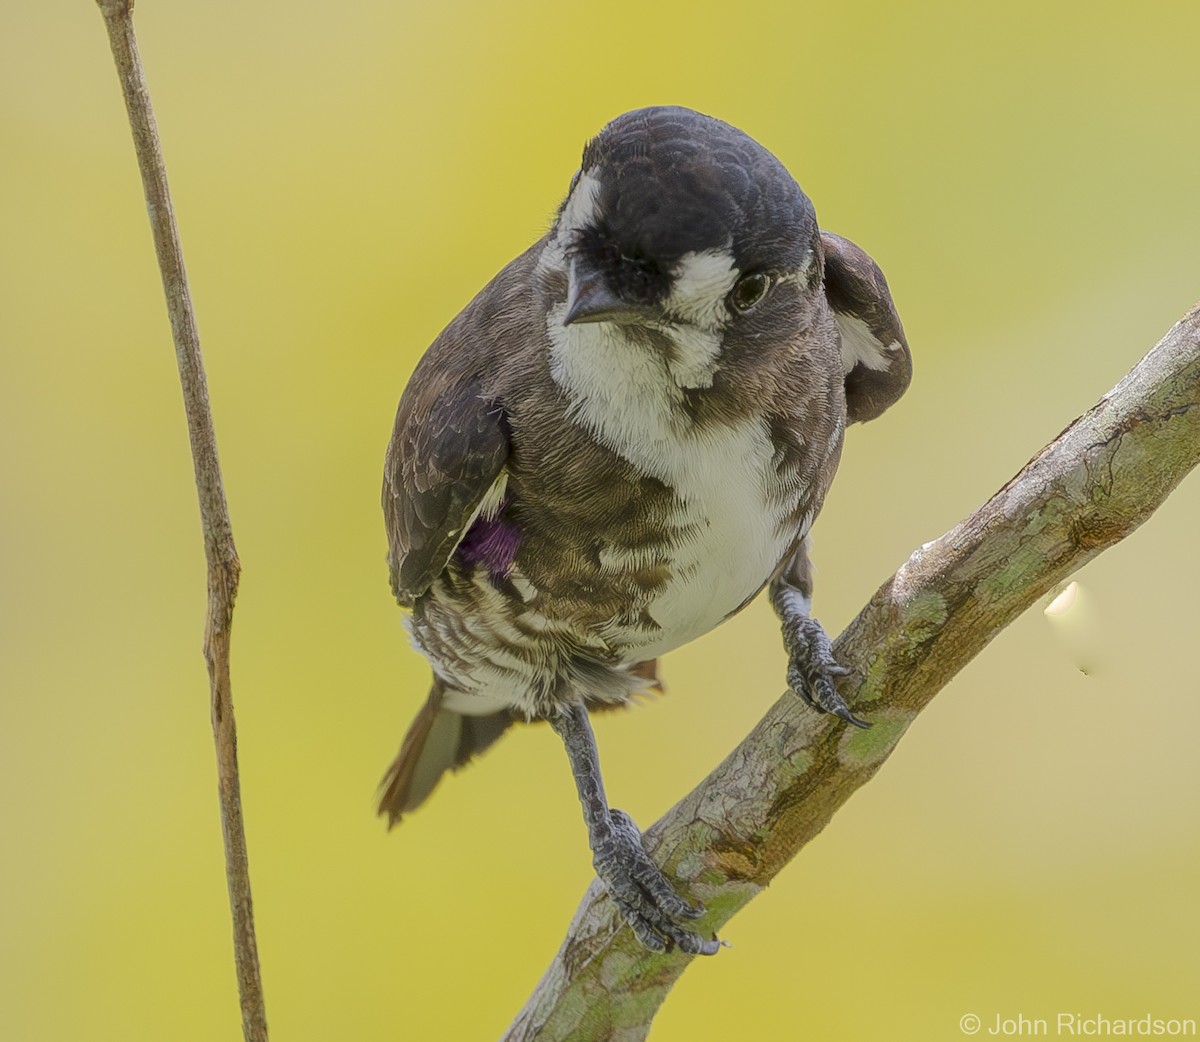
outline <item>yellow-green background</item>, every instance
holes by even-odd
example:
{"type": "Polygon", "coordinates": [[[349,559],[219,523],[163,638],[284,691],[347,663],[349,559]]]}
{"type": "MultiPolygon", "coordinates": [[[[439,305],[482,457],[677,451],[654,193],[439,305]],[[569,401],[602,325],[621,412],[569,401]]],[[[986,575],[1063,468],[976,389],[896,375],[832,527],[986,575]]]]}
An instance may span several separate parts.
{"type": "MultiPolygon", "coordinates": [[[[249,840],[269,1017],[276,1040],[490,1039],[499,1035],[549,962],[591,870],[565,756],[544,727],[516,733],[391,836],[373,815],[372,792],[426,686],[426,667],[407,647],[387,587],[377,487],[396,400],[422,348],[489,276],[545,228],[587,137],[618,112],[650,103],[685,103],[732,121],[775,150],[813,197],[823,225],[862,242],[887,270],[917,358],[914,388],[892,414],[850,435],[841,474],[817,527],[818,614],[835,633],[916,545],[945,531],[1116,380],[1200,294],[1200,87],[1196,3],[615,4],[140,2],[139,28],[184,236],[244,578],[235,627],[234,675],[249,840]]],[[[208,1040],[238,1036],[201,641],[204,584],[195,499],[170,341],[125,119],[97,10],[77,3],[8,3],[0,28],[0,517],[0,793],[0,1037],[9,1040],[208,1040]]],[[[1034,609],[1001,636],[934,702],[877,778],[725,933],[736,947],[690,969],[659,1016],[655,1039],[956,1039],[962,1013],[1200,1016],[1200,775],[1197,658],[1200,480],[1192,476],[1145,528],[1082,573],[1092,617],[1082,633],[1063,633],[1034,609]]],[[[761,605],[667,662],[668,698],[596,725],[613,801],[648,824],[709,770],[782,690],[783,660],[770,611],[761,605]]]]}

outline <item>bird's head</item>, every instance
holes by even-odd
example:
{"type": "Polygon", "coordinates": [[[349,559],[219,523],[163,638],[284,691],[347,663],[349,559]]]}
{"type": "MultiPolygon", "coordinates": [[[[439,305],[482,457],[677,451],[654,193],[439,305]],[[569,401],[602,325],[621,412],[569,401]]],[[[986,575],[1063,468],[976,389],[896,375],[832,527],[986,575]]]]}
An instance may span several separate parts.
{"type": "Polygon", "coordinates": [[[660,340],[679,353],[677,377],[690,387],[711,385],[713,372],[731,351],[757,342],[778,343],[790,340],[807,326],[820,292],[822,262],[816,218],[811,202],[780,162],[746,134],[719,120],[685,108],[657,107],[630,112],[612,121],[585,147],[581,166],[559,211],[550,240],[568,282],[561,324],[613,323],[627,336],[660,340]]]}

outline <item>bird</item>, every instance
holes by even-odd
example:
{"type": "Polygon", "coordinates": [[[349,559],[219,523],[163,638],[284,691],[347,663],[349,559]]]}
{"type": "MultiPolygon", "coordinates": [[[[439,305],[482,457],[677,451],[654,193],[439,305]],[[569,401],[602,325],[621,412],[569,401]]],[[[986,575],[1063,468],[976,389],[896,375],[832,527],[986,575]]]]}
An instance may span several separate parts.
{"type": "Polygon", "coordinates": [[[433,667],[432,687],[381,784],[379,811],[393,825],[426,800],[442,776],[489,748],[515,722],[546,720],[563,742],[578,792],[596,873],[638,940],[649,950],[714,955],[721,942],[690,929],[704,908],[685,898],[647,854],[637,824],[607,800],[590,715],[661,689],[658,659],[731,618],[766,588],[782,626],[789,688],[811,706],[862,727],[836,689],[844,668],[811,610],[810,531],[838,467],[846,425],[875,419],[901,396],[911,380],[911,353],[887,283],[872,257],[852,242],[819,228],[813,204],[779,159],[732,124],[687,108],[660,105],[621,114],[589,141],[548,232],[499,272],[451,321],[422,356],[402,394],[386,454],[383,493],[391,590],[404,610],[411,642],[433,667]]]}

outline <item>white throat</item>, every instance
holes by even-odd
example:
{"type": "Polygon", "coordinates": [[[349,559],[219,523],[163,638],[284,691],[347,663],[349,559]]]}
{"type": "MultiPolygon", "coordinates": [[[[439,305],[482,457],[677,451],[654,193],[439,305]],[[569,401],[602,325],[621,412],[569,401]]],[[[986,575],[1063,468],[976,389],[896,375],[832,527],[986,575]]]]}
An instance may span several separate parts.
{"type": "Polygon", "coordinates": [[[672,373],[665,355],[648,344],[632,341],[621,327],[612,323],[562,324],[565,304],[553,305],[547,317],[552,377],[570,399],[569,416],[590,430],[604,445],[663,481],[682,445],[688,441],[691,424],[683,410],[684,391],[672,373]]]}

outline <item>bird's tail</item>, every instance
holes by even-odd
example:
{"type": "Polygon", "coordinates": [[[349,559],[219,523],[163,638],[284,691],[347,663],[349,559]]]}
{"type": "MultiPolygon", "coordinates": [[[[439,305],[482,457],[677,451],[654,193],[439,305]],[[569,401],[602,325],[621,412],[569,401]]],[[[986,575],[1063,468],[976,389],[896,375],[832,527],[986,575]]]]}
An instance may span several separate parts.
{"type": "Polygon", "coordinates": [[[442,706],[444,683],[435,677],[428,699],[409,728],[398,755],[388,769],[381,783],[382,792],[378,812],[389,819],[389,828],[397,824],[405,813],[413,810],[426,800],[446,770],[457,770],[493,744],[516,718],[508,711],[482,716],[465,716],[442,706]]]}

